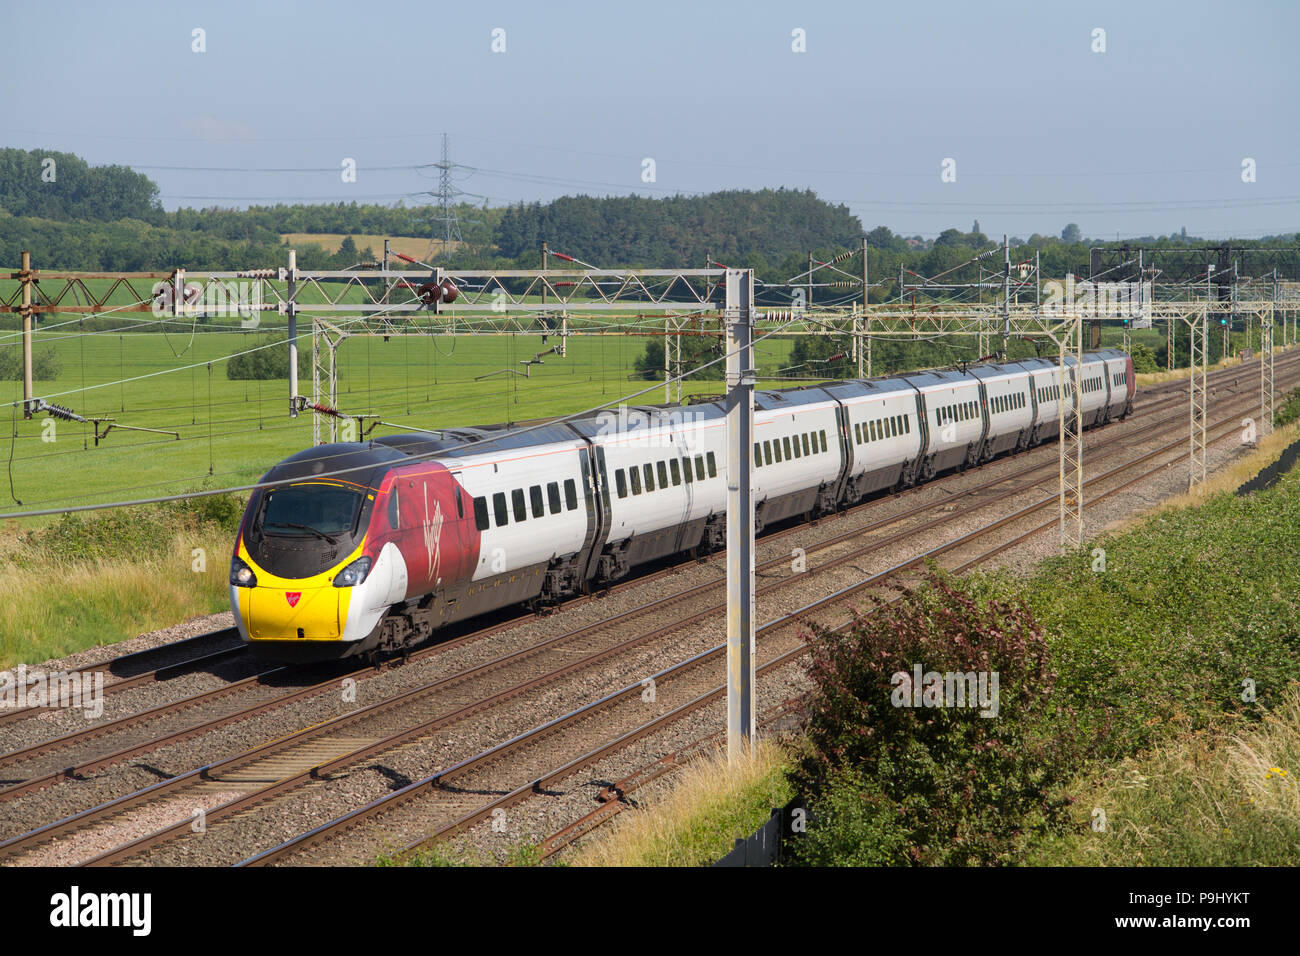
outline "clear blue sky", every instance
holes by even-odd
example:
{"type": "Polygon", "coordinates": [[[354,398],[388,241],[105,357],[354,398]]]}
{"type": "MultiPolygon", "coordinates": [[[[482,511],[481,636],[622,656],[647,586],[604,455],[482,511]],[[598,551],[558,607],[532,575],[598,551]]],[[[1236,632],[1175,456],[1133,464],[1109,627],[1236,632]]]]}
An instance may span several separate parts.
{"type": "Polygon", "coordinates": [[[770,186],[809,187],[828,200],[846,202],[865,224],[923,236],[978,221],[986,234],[1056,233],[1073,220],[1091,237],[1172,232],[1246,237],[1300,230],[1300,132],[1296,104],[1300,4],[1291,2],[755,3],[220,3],[23,3],[7,0],[0,145],[73,151],[93,162],[140,167],[160,184],[165,206],[244,205],[275,200],[417,202],[437,183],[433,170],[394,169],[437,160],[441,133],[450,135],[459,187],[496,205],[576,193],[653,195],[770,186]],[[326,169],[318,172],[213,172],[192,167],[326,169]],[[336,171],[346,156],[358,161],[357,183],[344,184],[336,171]],[[957,182],[940,182],[941,162],[956,159],[957,182]],[[193,28],[206,30],[206,53],[191,52],[193,28]],[[1256,160],[1257,182],[1242,182],[1242,160],[1256,160]],[[493,28],[505,30],[506,53],[491,52],[493,28]],[[806,53],[791,52],[794,29],[806,30],[806,53]],[[645,157],[656,162],[656,183],[640,180],[645,157]],[[1105,29],[1106,52],[1093,53],[1093,29],[1105,29]]]}

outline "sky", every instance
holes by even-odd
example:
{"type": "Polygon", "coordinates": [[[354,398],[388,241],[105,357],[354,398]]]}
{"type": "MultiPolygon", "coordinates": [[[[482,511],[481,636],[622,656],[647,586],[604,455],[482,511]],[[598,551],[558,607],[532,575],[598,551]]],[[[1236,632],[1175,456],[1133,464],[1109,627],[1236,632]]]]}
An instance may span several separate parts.
{"type": "Polygon", "coordinates": [[[808,187],[826,200],[846,204],[866,226],[931,237],[949,226],[994,235],[1058,234],[1071,221],[1095,239],[1187,232],[1211,239],[1300,231],[1300,135],[1296,99],[1300,4],[1292,2],[1038,2],[460,3],[407,2],[33,3],[3,0],[7,52],[0,64],[0,145],[74,152],[94,164],[127,163],[158,182],[165,208],[338,201],[422,204],[436,188],[442,134],[448,133],[454,182],[470,203],[498,205],[578,194],[667,196],[733,188],[808,187]],[[356,162],[356,181],[343,181],[348,160],[356,162]]]}

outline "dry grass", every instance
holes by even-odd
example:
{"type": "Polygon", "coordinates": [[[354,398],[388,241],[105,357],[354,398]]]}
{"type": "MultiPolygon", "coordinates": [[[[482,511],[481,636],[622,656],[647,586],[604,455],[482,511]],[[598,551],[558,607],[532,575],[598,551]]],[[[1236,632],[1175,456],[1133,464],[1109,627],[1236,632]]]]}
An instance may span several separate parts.
{"type": "Polygon", "coordinates": [[[648,794],[650,805],[645,809],[624,812],[611,831],[578,852],[570,862],[579,866],[710,866],[733,848],[735,839],[747,836],[768,819],[771,808],[786,804],[792,795],[785,777],[786,752],[778,745],[760,740],[749,759],[730,765],[723,752],[713,751],[689,763],[680,773],[659,784],[648,794]]]}
{"type": "Polygon", "coordinates": [[[1293,865],[1300,852],[1300,703],[1300,685],[1292,684],[1262,720],[1230,735],[1194,734],[1143,758],[1125,761],[1108,773],[1103,781],[1080,799],[1077,805],[1085,815],[1076,834],[1044,844],[1027,861],[1034,865],[1191,866],[1293,865]]]}
{"type": "MultiPolygon", "coordinates": [[[[1166,371],[1135,374],[1135,381],[1138,388],[1174,381],[1188,381],[1190,373],[1188,368],[1180,368],[1172,371],[1166,371]]],[[[1225,357],[1216,363],[1207,367],[1207,371],[1243,364],[1238,357],[1225,357]]]]}
{"type": "MultiPolygon", "coordinates": [[[[389,249],[423,261],[430,253],[430,240],[426,238],[412,237],[386,237],[381,235],[355,234],[351,236],[359,253],[369,246],[376,257],[382,257],[385,237],[389,239],[389,249]]],[[[282,234],[281,239],[293,245],[308,243],[320,245],[332,254],[337,252],[346,235],[342,234],[308,233],[282,234]]],[[[433,249],[434,255],[442,251],[441,239],[433,249]]],[[[463,243],[453,242],[453,249],[459,248],[463,243]]]]}
{"type": "Polygon", "coordinates": [[[1148,510],[1127,519],[1120,527],[1126,527],[1150,515],[1174,509],[1182,509],[1202,503],[1205,499],[1215,494],[1234,491],[1265,468],[1278,460],[1285,449],[1300,438],[1300,422],[1293,422],[1258,441],[1255,449],[1208,476],[1206,480],[1194,490],[1166,499],[1148,510]]]}
{"type": "Polygon", "coordinates": [[[113,643],[202,614],[227,609],[226,584],[229,536],[220,531],[179,531],[168,545],[154,554],[71,559],[59,558],[27,547],[13,531],[0,535],[0,667],[39,663],[97,645],[113,643]],[[194,571],[194,548],[205,549],[205,571],[194,571]]]}

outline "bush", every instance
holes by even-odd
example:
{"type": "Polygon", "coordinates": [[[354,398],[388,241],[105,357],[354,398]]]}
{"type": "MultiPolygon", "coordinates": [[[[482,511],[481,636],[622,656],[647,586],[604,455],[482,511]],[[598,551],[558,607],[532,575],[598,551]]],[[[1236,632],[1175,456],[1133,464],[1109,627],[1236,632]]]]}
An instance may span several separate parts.
{"type": "Polygon", "coordinates": [[[828,776],[816,805],[816,816],[802,840],[788,841],[789,861],[795,865],[814,866],[878,866],[905,865],[911,862],[908,852],[911,838],[896,804],[860,772],[850,769],[836,769],[828,776]]]}
{"type": "Polygon", "coordinates": [[[197,535],[216,529],[233,538],[243,514],[244,499],[227,494],[135,508],[110,510],[95,514],[67,513],[48,526],[23,532],[22,540],[24,547],[8,558],[20,567],[31,567],[59,560],[79,560],[100,561],[122,558],[157,556],[168,552],[177,533],[186,531],[197,535]]]}
{"type": "Polygon", "coordinates": [[[817,631],[808,670],[815,686],[810,702],[807,747],[795,772],[795,785],[810,796],[813,815],[845,822],[850,831],[873,839],[873,845],[842,856],[855,841],[846,834],[821,834],[809,842],[811,855],[819,862],[842,862],[862,856],[927,864],[988,864],[1009,860],[1027,827],[1050,829],[1064,824],[1067,801],[1059,792],[1086,751],[1075,736],[1072,713],[1052,713],[1051,697],[1055,679],[1044,634],[1025,605],[992,597],[974,598],[931,568],[923,588],[905,591],[894,605],[878,601],[875,613],[860,617],[844,632],[817,631]],[[985,674],[988,706],[912,706],[912,673],[920,665],[927,695],[934,687],[929,673],[985,674]]]}
{"type": "Polygon", "coordinates": [[[1149,346],[1142,343],[1133,343],[1131,350],[1131,356],[1135,373],[1148,373],[1160,371],[1161,367],[1157,363],[1156,355],[1149,346]]]}
{"type": "MultiPolygon", "coordinates": [[[[33,353],[32,367],[33,381],[50,381],[58,378],[62,371],[63,365],[55,350],[51,347],[43,351],[33,353]]],[[[0,347],[0,381],[21,381],[23,376],[22,348],[20,343],[16,343],[11,346],[0,347]]]]}
{"type": "MultiPolygon", "coordinates": [[[[241,349],[245,354],[236,355],[226,363],[226,378],[233,380],[268,380],[289,378],[289,350],[287,341],[283,334],[259,336],[241,349]]],[[[311,343],[300,336],[298,354],[298,371],[301,378],[311,374],[311,343]]]]}

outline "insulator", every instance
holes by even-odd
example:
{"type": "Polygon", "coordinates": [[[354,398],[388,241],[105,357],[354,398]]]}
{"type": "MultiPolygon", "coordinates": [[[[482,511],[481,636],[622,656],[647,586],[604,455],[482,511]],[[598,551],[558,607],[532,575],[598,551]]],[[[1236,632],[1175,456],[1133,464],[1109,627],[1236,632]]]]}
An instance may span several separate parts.
{"type": "Polygon", "coordinates": [[[46,402],[42,402],[42,407],[51,417],[62,420],[85,423],[86,419],[78,415],[70,409],[61,406],[46,402]]]}

